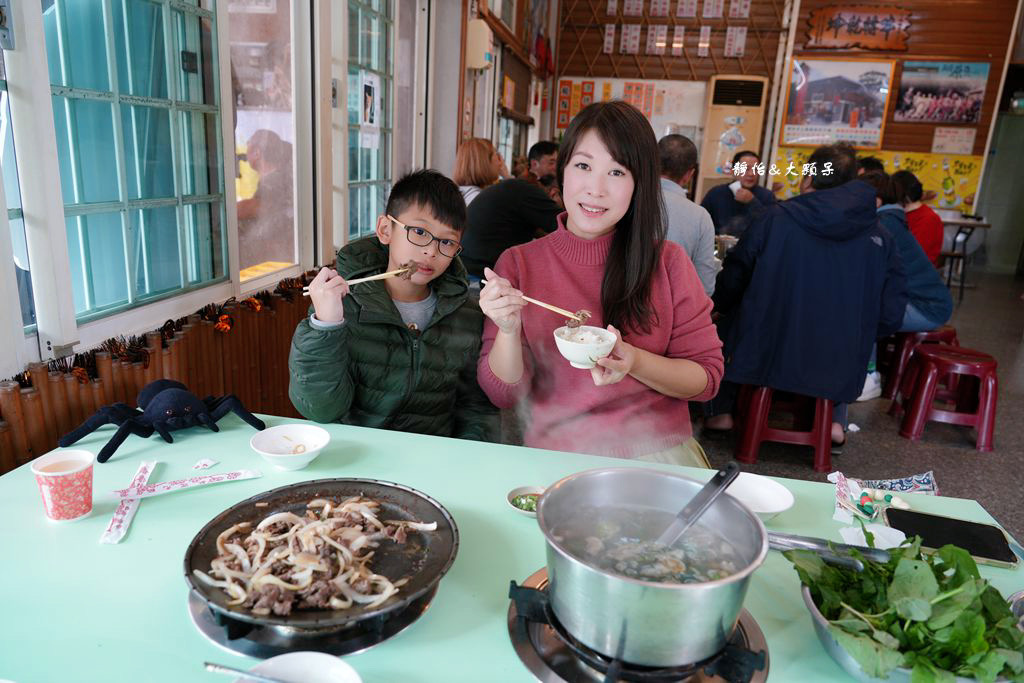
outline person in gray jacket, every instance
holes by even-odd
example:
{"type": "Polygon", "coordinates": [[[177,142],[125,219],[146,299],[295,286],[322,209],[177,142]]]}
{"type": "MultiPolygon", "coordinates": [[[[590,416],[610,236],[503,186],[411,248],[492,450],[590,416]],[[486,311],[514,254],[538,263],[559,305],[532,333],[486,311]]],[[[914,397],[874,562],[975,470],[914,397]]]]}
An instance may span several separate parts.
{"type": "Polygon", "coordinates": [[[662,137],[658,144],[661,167],[661,187],[666,215],[667,239],[680,245],[690,257],[707,296],[713,295],[718,267],[716,262],[714,248],[715,232],[712,219],[708,211],[688,198],[684,189],[689,184],[697,165],[697,149],[690,139],[682,135],[672,134],[662,137]]]}

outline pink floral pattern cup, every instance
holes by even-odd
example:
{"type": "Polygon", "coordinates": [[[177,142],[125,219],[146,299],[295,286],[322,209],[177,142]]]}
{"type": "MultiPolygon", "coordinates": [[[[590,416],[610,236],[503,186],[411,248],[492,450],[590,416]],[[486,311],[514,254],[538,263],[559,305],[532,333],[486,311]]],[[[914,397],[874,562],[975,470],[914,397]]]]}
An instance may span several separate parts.
{"type": "Polygon", "coordinates": [[[47,518],[56,521],[70,521],[88,515],[92,509],[93,468],[94,456],[91,452],[80,450],[57,450],[34,460],[30,466],[39,488],[47,518]]]}

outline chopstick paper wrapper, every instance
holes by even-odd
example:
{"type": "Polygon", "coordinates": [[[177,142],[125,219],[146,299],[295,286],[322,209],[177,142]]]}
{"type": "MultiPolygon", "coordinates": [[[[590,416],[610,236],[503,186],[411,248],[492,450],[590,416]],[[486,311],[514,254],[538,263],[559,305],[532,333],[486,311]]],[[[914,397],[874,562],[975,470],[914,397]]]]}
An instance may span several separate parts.
{"type": "MultiPolygon", "coordinates": [[[[121,500],[112,517],[108,526],[101,536],[100,543],[115,544],[120,542],[126,534],[140,503],[139,498],[126,498],[121,500]]],[[[140,465],[130,484],[130,488],[134,489],[146,484],[156,465],[157,461],[143,461],[140,465]]]]}
{"type": "Polygon", "coordinates": [[[143,498],[185,489],[210,484],[262,477],[262,472],[253,470],[240,470],[226,473],[196,476],[190,478],[144,485],[114,491],[115,495],[123,499],[138,498],[143,498]]]}

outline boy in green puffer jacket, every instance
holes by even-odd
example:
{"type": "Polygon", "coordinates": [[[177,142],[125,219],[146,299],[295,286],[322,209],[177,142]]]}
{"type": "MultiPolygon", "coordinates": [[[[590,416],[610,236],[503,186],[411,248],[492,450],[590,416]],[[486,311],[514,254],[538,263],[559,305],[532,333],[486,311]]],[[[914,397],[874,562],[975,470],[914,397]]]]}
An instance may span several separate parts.
{"type": "Polygon", "coordinates": [[[299,324],[294,334],[289,359],[291,402],[304,417],[313,420],[471,439],[498,441],[498,412],[479,388],[475,374],[484,320],[475,297],[470,297],[465,268],[457,257],[466,220],[465,203],[455,183],[435,170],[421,170],[402,177],[393,187],[384,214],[377,219],[376,234],[345,246],[338,252],[337,271],[325,267],[308,286],[314,312],[299,324]],[[412,263],[416,266],[413,274],[357,284],[350,288],[346,281],[402,268],[412,263]]]}

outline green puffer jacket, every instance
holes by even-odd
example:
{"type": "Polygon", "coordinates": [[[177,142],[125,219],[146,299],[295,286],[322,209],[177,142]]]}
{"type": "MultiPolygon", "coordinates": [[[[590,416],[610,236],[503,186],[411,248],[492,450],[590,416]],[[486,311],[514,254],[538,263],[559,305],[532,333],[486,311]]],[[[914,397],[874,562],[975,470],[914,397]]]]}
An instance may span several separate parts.
{"type": "MultiPolygon", "coordinates": [[[[316,329],[307,318],[300,322],[294,334],[289,359],[290,378],[289,395],[294,406],[304,417],[321,423],[332,422],[478,440],[498,441],[499,414],[477,384],[476,366],[480,348],[483,317],[475,298],[470,296],[464,266],[458,258],[431,285],[438,298],[436,311],[427,327],[418,332],[407,329],[382,280],[356,285],[344,300],[345,324],[332,329],[316,329]]],[[[338,271],[350,279],[385,271],[389,252],[374,235],[347,245],[338,252],[338,271]]]]}

